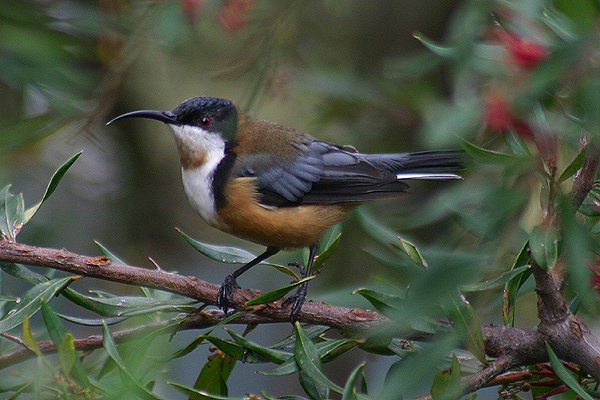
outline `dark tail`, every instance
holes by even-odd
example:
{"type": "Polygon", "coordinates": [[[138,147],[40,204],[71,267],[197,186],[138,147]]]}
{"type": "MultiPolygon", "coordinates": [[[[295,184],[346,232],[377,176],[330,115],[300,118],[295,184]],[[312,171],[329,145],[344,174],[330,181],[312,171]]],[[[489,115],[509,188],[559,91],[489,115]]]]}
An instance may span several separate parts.
{"type": "Polygon", "coordinates": [[[370,163],[383,172],[391,172],[396,174],[396,179],[400,180],[409,179],[462,179],[462,177],[454,173],[464,169],[463,163],[467,157],[465,153],[460,151],[426,151],[422,152],[369,155],[363,155],[370,163]]]}

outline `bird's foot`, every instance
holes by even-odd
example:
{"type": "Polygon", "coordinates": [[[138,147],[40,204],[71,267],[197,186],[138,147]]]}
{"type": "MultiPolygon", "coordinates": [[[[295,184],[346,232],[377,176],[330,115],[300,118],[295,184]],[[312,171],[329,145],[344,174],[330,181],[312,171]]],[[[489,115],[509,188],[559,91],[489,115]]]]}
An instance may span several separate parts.
{"type": "Polygon", "coordinates": [[[231,306],[233,303],[233,293],[235,289],[239,288],[241,287],[237,284],[235,276],[231,275],[227,275],[219,290],[217,300],[217,306],[222,309],[226,314],[228,310],[228,306],[231,306]]]}
{"type": "Polygon", "coordinates": [[[291,322],[294,323],[297,319],[299,313],[305,301],[307,293],[308,286],[308,282],[301,285],[295,294],[291,296],[286,298],[283,302],[283,307],[293,303],[291,308],[290,317],[291,322]]]}
{"type": "Polygon", "coordinates": [[[294,267],[298,268],[302,276],[304,276],[305,272],[305,266],[302,264],[298,262],[292,262],[288,263],[289,268],[290,267],[294,267]]]}

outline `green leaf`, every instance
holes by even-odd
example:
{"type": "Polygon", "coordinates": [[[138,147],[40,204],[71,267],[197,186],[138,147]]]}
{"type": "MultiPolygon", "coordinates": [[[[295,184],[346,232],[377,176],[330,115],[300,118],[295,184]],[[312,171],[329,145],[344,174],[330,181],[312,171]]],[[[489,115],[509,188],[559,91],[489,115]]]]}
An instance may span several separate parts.
{"type": "Polygon", "coordinates": [[[585,400],[593,400],[594,398],[580,385],[578,381],[568,370],[563,364],[557,356],[549,344],[546,342],[546,347],[550,360],[551,365],[557,375],[568,387],[574,391],[585,400]]]}
{"type": "Polygon", "coordinates": [[[466,344],[466,348],[483,364],[487,363],[485,354],[484,341],[480,322],[473,308],[460,292],[458,292],[450,298],[451,304],[446,304],[444,307],[448,318],[456,330],[460,337],[464,338],[466,344]]]}
{"type": "Polygon", "coordinates": [[[31,316],[37,312],[41,306],[42,302],[48,302],[72,281],[72,277],[64,277],[66,278],[54,279],[38,284],[27,291],[14,309],[10,310],[0,322],[0,333],[3,333],[21,324],[24,315],[31,316]]]}
{"type": "Polygon", "coordinates": [[[592,272],[588,265],[590,258],[594,256],[596,245],[587,228],[576,219],[572,204],[566,196],[560,196],[559,207],[558,213],[561,218],[561,232],[562,236],[561,249],[561,255],[564,255],[567,261],[568,268],[568,279],[570,286],[580,297],[582,306],[588,310],[597,310],[598,304],[598,295],[596,291],[590,289],[590,284],[592,277],[592,272]]]}
{"type": "Polygon", "coordinates": [[[10,275],[23,280],[28,283],[34,285],[39,284],[37,283],[47,282],[48,278],[29,269],[20,264],[12,263],[0,263],[0,268],[5,272],[10,275]]]}
{"type": "Polygon", "coordinates": [[[460,398],[461,393],[462,391],[460,371],[460,364],[457,357],[453,355],[451,368],[445,371],[443,370],[436,373],[433,384],[431,388],[431,393],[433,400],[451,400],[460,398]]]}
{"type": "Polygon", "coordinates": [[[18,234],[24,223],[24,203],[22,193],[14,196],[10,191],[11,185],[6,185],[0,192],[0,232],[4,238],[11,241],[15,241],[18,234]]]}
{"type": "Polygon", "coordinates": [[[495,278],[481,282],[471,284],[463,285],[459,288],[461,292],[473,292],[486,290],[499,287],[504,285],[512,279],[516,277],[531,268],[529,265],[524,265],[513,269],[512,269],[502,274],[495,278]]]}
{"type": "Polygon", "coordinates": [[[189,396],[191,398],[206,400],[248,400],[248,397],[239,398],[227,397],[211,394],[200,390],[194,389],[178,383],[172,382],[166,382],[177,390],[182,393],[189,396]],[[191,397],[192,396],[197,396],[195,397],[191,397]]]}
{"type": "Polygon", "coordinates": [[[518,133],[512,127],[507,130],[505,136],[505,140],[508,146],[516,156],[531,156],[531,153],[527,145],[518,133]]]}
{"type": "Polygon", "coordinates": [[[94,241],[94,242],[104,256],[108,257],[112,262],[116,263],[125,264],[125,262],[113,253],[100,243],[98,241],[94,241]]]}
{"type": "Polygon", "coordinates": [[[577,155],[565,169],[560,176],[557,181],[559,184],[563,182],[568,179],[576,173],[583,165],[587,151],[587,146],[580,151],[577,155]]]}
{"type": "MultiPolygon", "coordinates": [[[[294,326],[296,334],[296,346],[294,354],[297,363],[304,377],[306,385],[310,381],[315,382],[315,388],[319,394],[326,394],[324,388],[330,389],[342,394],[344,389],[330,381],[324,374],[322,369],[321,360],[317,349],[315,345],[306,334],[298,322],[295,322],[294,326]]],[[[329,398],[328,393],[324,398],[329,398]]]]}
{"type": "MultiPolygon", "coordinates": [[[[201,391],[224,396],[228,396],[227,381],[235,365],[237,358],[221,351],[209,356],[209,359],[202,369],[194,385],[194,389],[201,391]]],[[[203,396],[195,394],[190,394],[189,400],[199,400],[203,398],[203,396]]]]}
{"type": "Polygon", "coordinates": [[[319,355],[323,363],[332,361],[354,348],[358,345],[358,341],[355,339],[325,339],[325,341],[317,344],[319,355]]]}
{"type": "Polygon", "coordinates": [[[195,300],[183,298],[178,298],[163,300],[141,296],[127,296],[99,297],[85,296],[75,291],[69,290],[65,295],[73,302],[85,308],[104,316],[119,317],[128,317],[152,313],[159,311],[170,311],[177,312],[194,308],[195,300]]]}
{"type": "Polygon", "coordinates": [[[292,357],[292,354],[288,352],[273,349],[262,346],[250,341],[244,337],[231,330],[225,328],[225,330],[232,338],[235,342],[244,347],[255,352],[261,356],[277,364],[280,364],[292,357]]]}
{"type": "Polygon", "coordinates": [[[527,240],[515,260],[511,269],[513,271],[526,266],[527,268],[512,278],[506,283],[503,296],[503,304],[502,308],[503,324],[513,327],[514,323],[515,304],[518,291],[531,275],[533,271],[529,267],[529,242],[527,240]]]}
{"type": "Polygon", "coordinates": [[[453,48],[437,44],[432,40],[425,37],[422,33],[418,32],[413,34],[413,37],[418,40],[428,49],[435,54],[443,58],[450,59],[456,57],[456,50],[453,48]]]}
{"type": "Polygon", "coordinates": [[[351,294],[359,294],[368,301],[379,311],[384,314],[389,311],[390,308],[398,310],[402,310],[402,304],[404,297],[382,293],[371,289],[361,288],[356,290],[351,294]]]}
{"type": "Polygon", "coordinates": [[[413,244],[405,239],[399,238],[401,243],[402,249],[415,264],[423,268],[427,268],[427,264],[417,247],[413,244]]]}
{"type": "Polygon", "coordinates": [[[23,315],[22,334],[22,338],[23,342],[27,347],[27,348],[35,353],[37,357],[43,357],[41,350],[37,342],[34,338],[31,329],[30,320],[27,315],[23,315]]]}
{"type": "Polygon", "coordinates": [[[352,372],[348,378],[344,387],[341,400],[356,400],[357,396],[356,395],[356,386],[358,379],[362,376],[362,372],[366,364],[367,363],[363,362],[356,367],[352,372]]]}
{"type": "Polygon", "coordinates": [[[248,306],[267,303],[271,303],[278,300],[282,298],[291,290],[315,278],[315,274],[306,278],[304,278],[298,281],[280,288],[276,289],[260,295],[246,302],[245,305],[248,306]]]}
{"type": "Polygon", "coordinates": [[[157,400],[164,400],[164,399],[150,392],[147,387],[137,380],[134,376],[128,369],[125,363],[118,353],[114,339],[110,330],[106,324],[103,324],[103,346],[110,358],[118,367],[122,374],[120,376],[133,385],[133,387],[137,394],[144,399],[157,400]]]}
{"type": "Polygon", "coordinates": [[[533,228],[533,229],[530,235],[529,244],[531,254],[538,266],[539,266],[543,269],[553,269],[558,259],[558,247],[560,239],[558,231],[555,227],[547,225],[541,225],[533,228]]]}
{"type": "Polygon", "coordinates": [[[24,223],[27,223],[37,212],[41,206],[47,199],[55,190],[64,175],[73,164],[79,157],[83,152],[79,152],[72,157],[59,167],[53,175],[41,200],[35,205],[25,211],[24,219],[24,223]]]}
{"type": "Polygon", "coordinates": [[[338,245],[340,241],[341,237],[341,231],[335,238],[335,239],[328,244],[324,251],[319,254],[316,258],[313,264],[313,271],[319,271],[319,270],[327,259],[329,258],[338,245]]]}
{"type": "Polygon", "coordinates": [[[193,351],[207,339],[208,339],[210,334],[216,329],[230,322],[246,312],[244,311],[239,311],[229,315],[225,318],[220,321],[203,334],[199,336],[193,341],[181,349],[174,352],[168,359],[168,361],[177,358],[187,355],[193,351]]]}
{"type": "Polygon", "coordinates": [[[213,245],[197,241],[178,229],[178,231],[191,246],[199,252],[211,259],[222,263],[235,264],[246,264],[256,258],[254,254],[242,249],[232,247],[213,245]]]}
{"type": "Polygon", "coordinates": [[[89,388],[90,384],[82,363],[75,349],[73,336],[67,331],[62,322],[55,312],[45,302],[41,302],[41,306],[43,318],[47,330],[51,338],[57,349],[59,361],[61,368],[66,376],[72,375],[83,387],[89,388]]]}
{"type": "Polygon", "coordinates": [[[210,336],[202,335],[201,337],[211,343],[220,350],[228,355],[236,358],[241,359],[245,356],[245,362],[252,363],[257,363],[266,362],[265,358],[258,356],[253,352],[248,350],[242,346],[235,342],[230,340],[225,340],[214,336],[210,336]]]}
{"type": "Polygon", "coordinates": [[[504,153],[482,148],[464,139],[460,138],[462,142],[462,146],[464,149],[474,160],[483,164],[504,165],[515,165],[523,162],[528,158],[524,157],[518,157],[512,154],[504,153]]]}

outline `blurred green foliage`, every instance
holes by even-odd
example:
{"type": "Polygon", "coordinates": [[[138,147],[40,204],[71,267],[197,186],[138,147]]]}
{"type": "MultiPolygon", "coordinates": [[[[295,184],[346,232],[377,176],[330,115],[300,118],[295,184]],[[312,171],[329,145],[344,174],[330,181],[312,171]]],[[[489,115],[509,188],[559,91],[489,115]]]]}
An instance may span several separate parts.
{"type": "MultiPolygon", "coordinates": [[[[42,139],[54,134],[63,148],[72,139],[103,143],[82,156],[71,157],[55,174],[42,201],[28,209],[22,194],[12,195],[8,185],[0,193],[0,228],[5,239],[15,240],[24,224],[34,225],[40,208],[62,178],[79,171],[94,186],[134,187],[117,201],[132,232],[144,223],[148,233],[132,241],[111,225],[104,237],[137,261],[147,257],[143,249],[193,253],[192,248],[220,263],[240,263],[252,255],[236,247],[212,245],[182,234],[191,247],[176,247],[166,233],[178,212],[181,188],[164,175],[163,150],[158,140],[132,133],[119,136],[110,147],[102,141],[113,133],[103,123],[118,109],[169,107],[196,94],[226,96],[263,117],[320,131],[319,138],[352,142],[365,151],[402,151],[422,147],[462,147],[471,157],[463,182],[418,190],[413,199],[361,209],[340,236],[338,227],[324,241],[318,261],[323,273],[312,283],[325,282],[320,295],[335,305],[372,306],[394,322],[393,328],[364,337],[340,337],[325,327],[295,325],[291,335],[272,330],[283,340],[265,344],[266,332],[251,326],[243,335],[220,326],[174,344],[171,340],[180,314],[196,309],[196,302],[149,288],[127,294],[91,287],[91,295],[70,287],[72,277],[15,264],[3,264],[0,330],[0,357],[25,345],[36,358],[0,366],[0,390],[10,398],[118,399],[153,398],[223,399],[253,390],[247,364],[260,364],[260,371],[274,383],[255,398],[276,399],[368,399],[406,398],[430,390],[434,398],[455,398],[459,376],[475,371],[485,361],[481,323],[533,324],[521,310],[531,308],[527,295],[533,292],[528,249],[540,267],[567,269],[566,295],[585,317],[598,317],[597,262],[600,207],[600,184],[596,182],[577,214],[572,205],[574,176],[600,146],[599,3],[593,0],[424,2],[396,1],[272,1],[232,0],[128,1],[120,0],[82,1],[0,0],[0,90],[3,100],[0,146],[7,171],[28,165],[21,161],[58,144],[42,139]],[[92,179],[94,168],[78,167],[87,159],[114,151],[119,157],[98,159],[135,169],[127,179],[114,172],[96,183],[92,179]],[[76,350],[77,340],[90,331],[103,336],[103,348],[83,353],[76,350]],[[152,324],[160,328],[122,343],[114,342],[114,332],[152,324]],[[404,334],[415,331],[437,335],[429,342],[402,340],[404,334]],[[155,202],[172,213],[164,217],[140,204],[163,197],[155,202]],[[53,342],[57,354],[43,354],[39,341],[53,342]],[[172,363],[185,356],[196,358],[182,371],[172,363]],[[278,385],[278,380],[291,375],[298,385],[278,385]],[[378,387],[368,383],[373,376],[388,376],[378,387]],[[207,362],[198,353],[213,345],[207,362]],[[340,282],[353,286],[338,295],[340,282]],[[384,366],[375,355],[391,359],[384,366]],[[549,218],[555,216],[560,223],[550,226],[549,218]]],[[[574,393],[585,393],[597,382],[575,379],[552,358],[557,373],[574,393]]],[[[298,283],[267,290],[262,301],[280,298],[298,283]]],[[[39,236],[57,237],[62,220],[53,218],[39,236]]],[[[169,270],[197,262],[170,256],[169,270]]],[[[97,245],[101,253],[117,261],[111,246],[97,245]]],[[[272,263],[278,271],[294,276],[292,269],[272,263]]],[[[504,389],[519,393],[521,386],[508,384],[504,389]]],[[[64,201],[69,209],[77,195],[64,201]]]]}

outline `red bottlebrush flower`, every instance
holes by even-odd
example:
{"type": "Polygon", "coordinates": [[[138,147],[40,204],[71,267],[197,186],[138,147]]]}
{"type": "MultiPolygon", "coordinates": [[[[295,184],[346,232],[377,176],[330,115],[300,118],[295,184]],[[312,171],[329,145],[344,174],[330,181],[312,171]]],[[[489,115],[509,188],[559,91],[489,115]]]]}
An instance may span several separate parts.
{"type": "Polygon", "coordinates": [[[596,290],[599,294],[600,292],[600,272],[597,270],[599,269],[591,268],[593,272],[593,275],[591,279],[594,290],[596,290]]]}
{"type": "Polygon", "coordinates": [[[523,139],[533,137],[533,132],[529,124],[515,115],[510,102],[507,98],[499,94],[492,94],[487,97],[484,113],[484,120],[489,128],[496,131],[503,131],[509,129],[514,129],[523,139]]]}
{"type": "Polygon", "coordinates": [[[225,30],[232,33],[240,30],[246,27],[248,22],[248,15],[252,6],[253,0],[227,0],[218,18],[221,25],[225,30]]]}
{"type": "Polygon", "coordinates": [[[503,29],[499,29],[497,32],[498,37],[503,40],[504,45],[510,56],[512,62],[516,65],[526,69],[533,69],[549,56],[549,52],[546,46],[540,43],[528,39],[503,29]]]}
{"type": "Polygon", "coordinates": [[[484,117],[487,124],[492,130],[503,130],[512,126],[513,116],[511,106],[507,99],[497,95],[491,95],[486,100],[485,115],[484,117]]]}
{"type": "Polygon", "coordinates": [[[530,69],[535,67],[545,59],[548,57],[548,52],[545,47],[537,43],[532,42],[526,39],[520,38],[508,44],[507,48],[516,64],[524,68],[530,69]]]}
{"type": "Polygon", "coordinates": [[[204,0],[179,0],[180,5],[182,9],[184,16],[189,23],[193,23],[196,19],[198,15],[204,4],[204,0]]]}

